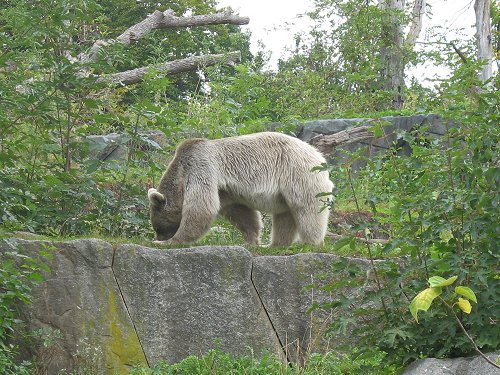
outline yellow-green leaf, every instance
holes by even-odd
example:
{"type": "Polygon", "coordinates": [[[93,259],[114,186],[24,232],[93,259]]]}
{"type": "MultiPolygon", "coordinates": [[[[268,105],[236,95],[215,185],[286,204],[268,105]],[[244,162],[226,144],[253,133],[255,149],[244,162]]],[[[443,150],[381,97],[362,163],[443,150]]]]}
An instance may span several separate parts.
{"type": "Polygon", "coordinates": [[[414,298],[409,307],[411,313],[417,322],[418,324],[418,318],[417,314],[419,310],[427,311],[431,305],[433,300],[441,294],[442,290],[440,287],[432,287],[426,289],[422,291],[414,298]]]}
{"type": "Polygon", "coordinates": [[[455,293],[459,294],[467,298],[472,301],[477,303],[477,299],[475,294],[472,289],[462,286],[457,286],[455,289],[455,293]]]}
{"type": "Polygon", "coordinates": [[[462,311],[468,314],[470,314],[472,309],[472,306],[468,300],[461,298],[459,298],[457,304],[462,311]]]}
{"type": "Polygon", "coordinates": [[[447,279],[443,279],[445,278],[438,276],[434,276],[430,278],[429,278],[428,282],[431,287],[441,287],[448,286],[454,283],[458,277],[459,276],[453,276],[447,279]]]}

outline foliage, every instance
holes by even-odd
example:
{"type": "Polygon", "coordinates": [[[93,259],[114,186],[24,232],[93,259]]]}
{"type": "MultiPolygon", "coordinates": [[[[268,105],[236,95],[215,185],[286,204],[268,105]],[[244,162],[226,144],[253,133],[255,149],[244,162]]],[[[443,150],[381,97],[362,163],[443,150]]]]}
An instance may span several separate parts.
{"type": "Polygon", "coordinates": [[[473,290],[467,287],[461,286],[456,286],[453,293],[441,298],[443,288],[451,285],[457,280],[457,275],[446,279],[439,276],[434,276],[428,279],[430,287],[417,294],[410,304],[410,312],[418,323],[418,311],[421,310],[427,311],[430,307],[434,299],[438,298],[443,305],[451,312],[455,320],[465,336],[468,338],[474,349],[483,359],[496,368],[500,369],[499,365],[488,358],[477,346],[473,337],[471,337],[463,325],[460,319],[453,308],[456,306],[465,314],[470,314],[472,310],[472,306],[470,301],[477,302],[477,298],[473,290]],[[456,296],[458,298],[454,303],[453,300],[456,296]],[[458,297],[459,296],[467,297],[466,298],[458,297]]]}
{"type": "MultiPolygon", "coordinates": [[[[430,307],[434,299],[442,294],[442,288],[451,285],[457,280],[457,275],[446,279],[438,276],[434,276],[428,279],[429,287],[417,294],[409,306],[410,311],[417,322],[418,322],[418,311],[420,310],[427,311],[430,307]]],[[[472,307],[469,301],[470,300],[477,303],[477,299],[474,292],[470,288],[462,286],[457,286],[455,289],[455,294],[465,296],[467,300],[459,297],[457,301],[453,305],[457,305],[464,313],[469,314],[471,313],[472,307]]]]}
{"type": "MultiPolygon", "coordinates": [[[[199,82],[198,74],[175,78],[175,83],[154,71],[150,72],[143,83],[128,87],[109,87],[96,81],[94,76],[80,73],[86,70],[96,74],[113,72],[197,53],[221,52],[238,48],[248,57],[248,36],[239,32],[237,27],[214,26],[181,31],[165,31],[167,35],[161,39],[155,33],[125,51],[123,46],[115,45],[99,55],[99,60],[87,64],[75,62],[73,58],[90,47],[94,41],[115,36],[142,19],[154,8],[173,7],[179,15],[189,13],[197,14],[216,11],[213,1],[153,2],[135,2],[132,8],[115,1],[73,0],[68,1],[22,0],[10,4],[0,12],[0,39],[4,47],[0,59],[0,228],[0,234],[16,230],[27,230],[41,234],[58,235],[100,234],[151,237],[145,192],[158,178],[164,169],[168,155],[159,149],[171,150],[177,139],[191,135],[189,122],[206,125],[196,119],[196,100],[190,99],[199,82]],[[122,143],[127,146],[128,154],[123,162],[105,162],[99,159],[87,136],[120,131],[124,135],[122,143]],[[172,144],[159,144],[145,135],[159,129],[172,144]],[[169,44],[169,52],[165,52],[165,44],[169,44]]],[[[222,69],[218,73],[222,80],[230,70],[222,69]]],[[[207,118],[211,124],[220,120],[218,115],[207,118]]],[[[214,131],[213,136],[226,135],[229,131],[214,131]]],[[[225,121],[228,125],[237,115],[230,114],[225,121]]]]}
{"type": "MultiPolygon", "coordinates": [[[[326,116],[335,117],[347,114],[385,111],[392,108],[392,94],[385,89],[381,52],[384,47],[394,49],[392,37],[386,32],[389,20],[396,20],[404,27],[410,18],[408,14],[404,14],[388,9],[382,10],[376,1],[342,0],[316,0],[314,10],[307,14],[314,25],[309,32],[295,35],[295,47],[289,52],[290,56],[281,60],[277,74],[268,76],[268,91],[271,102],[278,118],[290,116],[290,112],[302,118],[314,118],[326,116]]],[[[412,51],[405,48],[400,51],[404,66],[415,59],[412,51]]]]}
{"type": "Polygon", "coordinates": [[[329,353],[322,355],[315,353],[311,354],[304,366],[299,366],[295,364],[288,364],[267,352],[258,357],[252,353],[246,356],[234,357],[218,349],[214,349],[201,357],[191,356],[176,364],[169,364],[165,362],[161,362],[151,369],[136,367],[131,371],[130,375],[156,375],[179,374],[209,374],[213,375],[220,374],[257,374],[267,375],[282,374],[324,375],[385,374],[395,374],[398,369],[394,366],[382,367],[381,365],[386,353],[375,352],[368,356],[360,356],[356,351],[351,355],[340,355],[333,353],[329,353]]]}
{"type": "MultiPolygon", "coordinates": [[[[316,23],[308,35],[296,35],[296,46],[274,72],[264,71],[265,55],[253,59],[249,51],[249,36],[234,26],[217,25],[206,28],[157,31],[128,48],[117,44],[99,54],[98,60],[83,66],[72,59],[88,49],[95,40],[113,38],[155,10],[173,8],[177,15],[215,12],[215,0],[152,1],[112,0],[6,0],[0,14],[0,41],[3,47],[0,56],[0,236],[18,229],[52,236],[87,235],[151,238],[145,190],[156,184],[178,139],[194,136],[219,137],[260,131],[267,122],[280,121],[286,125],[279,130],[290,131],[299,119],[351,116],[375,117],[372,113],[389,110],[392,96],[382,88],[380,50],[390,42],[383,30],[388,17],[396,17],[403,26],[409,21],[408,14],[389,14],[380,10],[375,1],[343,0],[318,0],[310,17],[316,23]],[[201,53],[219,53],[235,49],[242,50],[243,63],[236,67],[215,67],[170,78],[152,70],[141,84],[111,88],[80,72],[109,73],[201,53]],[[113,132],[124,134],[120,142],[129,146],[126,160],[108,163],[95,157],[97,152],[87,141],[89,136],[113,132]],[[146,133],[159,130],[165,134],[164,145],[150,139],[146,133]]],[[[431,274],[452,275],[478,293],[478,310],[461,318],[482,350],[497,349],[500,341],[496,311],[500,311],[498,236],[499,136],[499,81],[495,78],[488,87],[482,87],[476,76],[481,63],[474,63],[471,41],[458,44],[470,61],[464,63],[444,39],[429,52],[416,56],[412,50],[401,50],[404,65],[428,59],[450,66],[452,75],[430,91],[414,81],[407,90],[404,111],[439,113],[451,122],[444,138],[436,140],[423,131],[400,135],[412,148],[412,156],[397,158],[397,145],[390,145],[392,153],[367,162],[367,167],[356,174],[351,170],[352,161],[363,158],[355,153],[342,170],[333,171],[339,200],[349,200],[347,206],[372,211],[373,221],[353,226],[353,236],[320,250],[367,254],[372,257],[403,255],[402,259],[377,263],[375,279],[379,283],[360,300],[353,300],[339,293],[339,304],[346,307],[357,306],[352,315],[338,318],[331,333],[357,335],[363,354],[376,352],[367,366],[389,361],[402,363],[420,356],[454,356],[471,354],[471,347],[452,321],[446,320],[442,311],[433,310],[421,317],[423,325],[416,325],[405,307],[431,274]],[[358,243],[360,232],[369,238],[371,224],[387,229],[391,241],[384,247],[358,243]],[[370,330],[358,323],[369,322],[370,330]]],[[[11,268],[20,255],[2,255],[2,278],[10,282],[15,294],[3,294],[0,364],[12,367],[16,348],[3,343],[15,321],[12,301],[29,301],[29,284],[37,279],[35,270],[11,268]]],[[[284,366],[270,357],[234,359],[216,350],[203,357],[186,359],[185,368],[212,371],[205,364],[245,373],[244,365],[262,372],[269,368],[287,372],[303,370],[284,366]]],[[[310,372],[328,368],[332,373],[361,373],[362,363],[357,354],[342,360],[332,355],[310,357],[310,372]]],[[[340,280],[354,284],[366,281],[364,271],[341,263],[333,266],[340,280]]],[[[206,240],[240,241],[242,237],[222,226],[206,240]]],[[[276,250],[281,254],[313,250],[302,246],[276,250]]],[[[173,371],[176,365],[162,364],[151,372],[173,371]]],[[[383,137],[387,129],[380,123],[373,130],[383,137]]],[[[28,369],[23,365],[11,371],[21,374],[28,369]]],[[[498,9],[493,6],[493,20],[498,24],[498,9]]]]}
{"type": "MultiPolygon", "coordinates": [[[[30,374],[31,363],[26,361],[19,364],[17,360],[18,352],[18,346],[11,342],[14,332],[19,333],[18,328],[22,322],[19,318],[19,309],[22,304],[31,304],[30,290],[32,286],[43,280],[40,270],[48,270],[47,266],[38,260],[22,254],[14,250],[10,252],[0,252],[0,280],[2,280],[0,287],[0,366],[3,370],[2,374],[9,375],[15,375],[30,374]]],[[[41,252],[43,256],[49,256],[49,252],[41,252]]]]}
{"type": "MultiPolygon", "coordinates": [[[[498,277],[500,258],[497,239],[499,234],[497,215],[498,211],[500,174],[498,146],[500,141],[500,131],[497,125],[500,120],[499,104],[500,96],[494,88],[470,91],[470,87],[479,87],[474,66],[466,70],[459,70],[443,87],[439,100],[446,105],[445,116],[452,116],[444,136],[440,138],[433,137],[423,129],[413,133],[401,133],[400,137],[410,144],[413,153],[406,157],[397,157],[397,145],[391,145],[391,153],[371,160],[352,183],[345,186],[364,209],[370,210],[375,222],[369,224],[389,227],[390,240],[383,251],[406,256],[396,261],[377,263],[375,291],[367,293],[362,299],[354,301],[341,295],[338,301],[348,305],[355,303],[354,317],[341,318],[331,329],[337,335],[346,331],[362,338],[363,348],[377,347],[387,352],[394,361],[406,361],[420,357],[452,357],[472,354],[474,348],[462,333],[454,320],[446,319],[447,311],[430,311],[421,318],[422,324],[418,325],[410,319],[402,301],[410,301],[417,292],[423,289],[422,279],[428,279],[431,274],[455,274],[461,284],[469,285],[477,294],[478,309],[472,314],[459,317],[479,348],[485,351],[497,350],[500,342],[497,314],[500,309],[500,281],[498,277]],[[360,320],[370,322],[371,329],[356,324],[360,320]],[[365,307],[370,301],[378,306],[374,311],[365,307]]],[[[427,307],[440,293],[435,284],[416,299],[424,304],[413,306],[415,315],[417,309],[427,307]]],[[[354,284],[364,281],[362,271],[358,269],[345,270],[342,265],[334,268],[342,274],[349,272],[354,284]]],[[[370,238],[370,231],[365,223],[352,229],[370,238]]],[[[380,124],[373,127],[376,135],[384,137],[387,128],[380,124]]],[[[337,246],[344,246],[357,239],[353,235],[351,240],[342,242],[337,246]]],[[[350,160],[346,170],[350,172],[350,160]]]]}

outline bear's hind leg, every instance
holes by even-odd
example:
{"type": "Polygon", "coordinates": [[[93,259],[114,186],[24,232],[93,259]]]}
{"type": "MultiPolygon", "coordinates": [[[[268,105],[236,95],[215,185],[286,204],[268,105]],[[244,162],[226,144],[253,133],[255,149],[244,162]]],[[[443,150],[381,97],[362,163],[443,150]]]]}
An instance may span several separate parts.
{"type": "Polygon", "coordinates": [[[313,245],[322,245],[326,234],[328,224],[329,210],[326,209],[320,212],[317,212],[309,209],[295,210],[295,218],[300,238],[300,242],[313,245]]]}
{"type": "Polygon", "coordinates": [[[290,212],[284,212],[286,213],[274,214],[273,213],[272,220],[271,247],[289,246],[296,240],[297,234],[296,224],[294,218],[290,212]]]}
{"type": "Polygon", "coordinates": [[[241,204],[231,204],[221,209],[221,215],[225,217],[243,233],[246,243],[257,247],[260,243],[260,232],[262,228],[262,223],[261,216],[259,212],[241,204]]]}

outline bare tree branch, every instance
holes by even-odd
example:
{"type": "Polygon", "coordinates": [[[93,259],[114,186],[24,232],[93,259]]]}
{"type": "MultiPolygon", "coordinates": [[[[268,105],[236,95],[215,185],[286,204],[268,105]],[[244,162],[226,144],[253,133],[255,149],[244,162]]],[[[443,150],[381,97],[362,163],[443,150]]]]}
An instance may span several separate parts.
{"type": "Polygon", "coordinates": [[[468,63],[468,59],[467,58],[461,50],[452,42],[448,43],[444,43],[451,45],[451,46],[458,55],[463,63],[466,64],[468,63]]]}
{"type": "Polygon", "coordinates": [[[465,65],[469,62],[467,57],[457,46],[454,42],[441,42],[435,41],[437,42],[416,42],[416,44],[429,45],[440,45],[451,46],[455,52],[456,52],[460,59],[465,65]]]}
{"type": "Polygon", "coordinates": [[[239,51],[223,54],[217,54],[198,56],[194,56],[165,63],[158,66],[153,66],[143,67],[127,71],[102,76],[98,78],[98,82],[111,82],[119,84],[128,85],[140,82],[147,73],[153,69],[160,71],[166,75],[171,75],[194,70],[201,67],[211,66],[219,64],[233,65],[240,61],[241,55],[239,51]]]}
{"type": "Polygon", "coordinates": [[[155,11],[144,20],[129,28],[115,39],[109,40],[100,40],[96,41],[87,54],[81,54],[78,59],[82,62],[86,62],[93,61],[101,49],[106,46],[115,43],[121,43],[127,45],[137,41],[153,30],[157,29],[185,27],[202,26],[221,24],[225,24],[244,25],[249,23],[249,18],[236,15],[229,13],[221,13],[183,17],[178,17],[173,15],[173,11],[169,9],[163,12],[159,11],[155,11]]]}

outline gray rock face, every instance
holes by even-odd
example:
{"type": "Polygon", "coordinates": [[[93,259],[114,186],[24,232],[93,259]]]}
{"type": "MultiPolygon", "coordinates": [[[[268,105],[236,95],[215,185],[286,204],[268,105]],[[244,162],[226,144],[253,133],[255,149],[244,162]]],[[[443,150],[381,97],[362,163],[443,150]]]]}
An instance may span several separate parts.
{"type": "MultiPolygon", "coordinates": [[[[315,303],[319,304],[332,302],[332,295],[328,292],[321,290],[321,286],[330,283],[334,278],[331,268],[332,264],[341,258],[333,254],[306,253],[289,256],[264,256],[254,258],[254,265],[252,277],[255,286],[271,320],[277,334],[289,360],[300,362],[310,352],[322,352],[333,348],[339,343],[330,341],[324,334],[330,323],[341,313],[346,313],[338,309],[309,311],[311,306],[315,303]]],[[[369,269],[369,260],[350,258],[348,262],[355,262],[362,269],[369,269]]],[[[351,288],[353,289],[343,291],[347,296],[359,293],[361,289],[351,288]]]]}
{"type": "Polygon", "coordinates": [[[149,363],[155,365],[161,358],[172,363],[183,359],[189,354],[204,354],[215,346],[234,354],[246,354],[248,345],[258,353],[261,349],[266,348],[279,355],[281,351],[276,335],[251,282],[252,255],[242,247],[201,247],[186,249],[159,250],[132,245],[124,245],[117,248],[113,267],[130,314],[134,322],[149,363]]]}
{"type": "MultiPolygon", "coordinates": [[[[342,119],[331,119],[308,121],[303,123],[300,127],[298,137],[307,142],[316,136],[322,134],[327,135],[337,133],[341,131],[363,125],[373,125],[377,123],[388,123],[384,128],[387,135],[392,135],[389,141],[393,141],[398,131],[409,131],[424,126],[428,127],[427,132],[431,134],[442,135],[446,132],[446,123],[440,116],[432,114],[420,114],[409,116],[388,116],[377,119],[362,118],[342,119]]],[[[385,139],[381,139],[379,147],[386,147],[385,139]]]]}
{"type": "MultiPolygon", "coordinates": [[[[409,132],[421,129],[425,129],[425,133],[430,136],[439,137],[446,133],[447,126],[452,126],[447,121],[436,115],[430,114],[420,114],[409,116],[389,116],[376,119],[361,118],[347,119],[330,119],[310,121],[302,123],[298,128],[297,137],[307,142],[316,136],[334,134],[344,130],[353,128],[364,125],[374,125],[378,123],[384,123],[384,133],[382,137],[370,139],[338,146],[327,155],[331,164],[341,164],[346,160],[345,151],[352,153],[363,147],[367,148],[364,156],[370,158],[380,153],[385,153],[391,147],[395,145],[398,147],[398,154],[403,155],[408,155],[411,151],[410,147],[401,137],[402,132],[409,132]]],[[[357,169],[365,163],[359,162],[354,162],[354,168],[357,169]]]]}
{"type": "Polygon", "coordinates": [[[300,127],[298,137],[304,141],[308,142],[314,137],[321,134],[326,135],[334,134],[347,129],[352,128],[363,125],[367,125],[370,121],[370,119],[362,118],[353,118],[351,119],[328,119],[308,121],[303,123],[300,127]]]}
{"type": "MultiPolygon", "coordinates": [[[[153,365],[162,360],[177,362],[190,355],[200,355],[216,347],[234,355],[248,354],[248,346],[257,355],[264,349],[293,361],[301,361],[307,353],[333,349],[340,343],[328,341],[323,334],[326,326],[340,315],[350,313],[339,309],[308,311],[312,304],[332,301],[330,293],[318,288],[336,278],[330,267],[339,257],[329,254],[306,253],[289,256],[272,256],[254,257],[242,247],[201,247],[182,249],[155,249],[134,245],[119,245],[115,247],[103,241],[91,239],[59,242],[14,239],[0,240],[0,252],[16,251],[41,260],[40,250],[52,253],[52,258],[43,260],[50,268],[42,283],[32,289],[33,304],[23,307],[23,317],[29,329],[48,328],[60,330],[64,335],[51,350],[49,359],[45,358],[43,374],[56,374],[63,369],[71,372],[84,364],[98,374],[127,374],[133,364],[153,365]]],[[[411,366],[406,374],[495,374],[487,363],[478,358],[454,362],[433,360],[419,361],[411,366]]],[[[367,284],[361,287],[347,287],[342,291],[348,297],[374,285],[366,271],[367,284]]],[[[362,272],[370,267],[368,260],[348,258],[346,262],[358,265],[362,272]]]]}
{"type": "Polygon", "coordinates": [[[46,279],[32,290],[32,304],[25,307],[22,312],[30,330],[45,328],[61,331],[64,336],[51,351],[51,357],[44,370],[49,374],[57,374],[60,369],[73,370],[80,353],[92,347],[100,348],[99,358],[85,358],[85,360],[96,360],[93,367],[102,374],[112,370],[125,374],[128,367],[135,363],[146,363],[145,357],[122,298],[112,270],[113,247],[102,240],[88,239],[65,242],[29,241],[18,239],[0,240],[0,252],[9,251],[16,251],[42,261],[50,267],[50,273],[44,275],[46,279]],[[38,252],[42,250],[51,253],[51,258],[42,257],[38,252]]]}
{"type": "MultiPolygon", "coordinates": [[[[419,360],[416,361],[408,367],[402,375],[500,375],[500,370],[491,365],[478,355],[474,357],[449,359],[439,359],[431,358],[419,360]]],[[[487,357],[495,363],[500,355],[500,351],[498,352],[487,354],[487,357]]]]}

